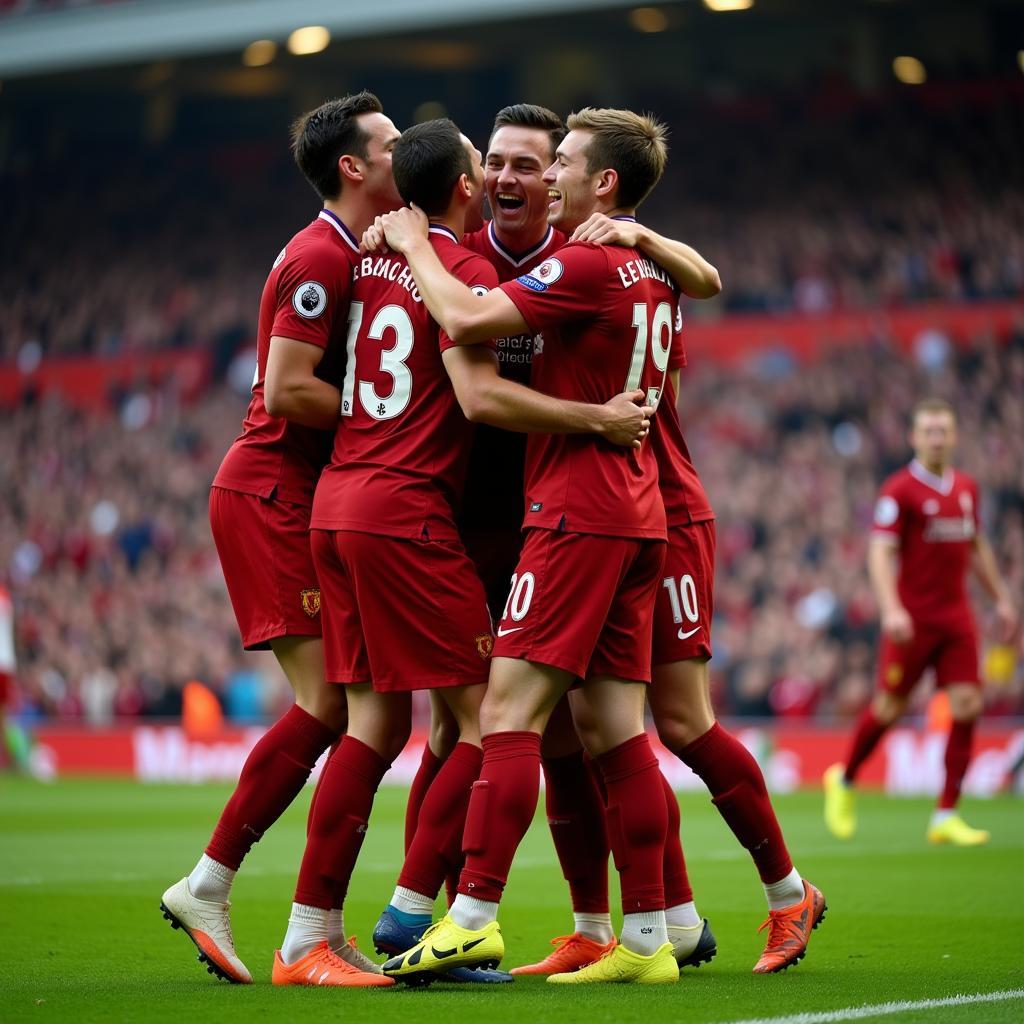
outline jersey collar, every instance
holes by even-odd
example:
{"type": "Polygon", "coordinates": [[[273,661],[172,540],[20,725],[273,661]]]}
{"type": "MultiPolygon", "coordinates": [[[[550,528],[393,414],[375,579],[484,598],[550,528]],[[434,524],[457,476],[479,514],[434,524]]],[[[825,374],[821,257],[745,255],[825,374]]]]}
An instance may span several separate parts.
{"type": "Polygon", "coordinates": [[[931,472],[920,462],[915,458],[909,465],[909,472],[915,479],[945,496],[951,493],[954,482],[954,471],[950,466],[941,477],[931,472]]]}
{"type": "Polygon", "coordinates": [[[323,220],[331,225],[344,240],[355,252],[359,253],[359,246],[358,242],[348,228],[336,214],[326,209],[322,209],[318,215],[318,219],[323,220]]]}
{"type": "Polygon", "coordinates": [[[446,226],[432,223],[429,227],[429,234],[436,235],[440,235],[448,238],[458,245],[459,240],[455,232],[446,226]]]}
{"type": "Polygon", "coordinates": [[[515,267],[519,267],[531,261],[550,244],[553,237],[553,228],[549,225],[543,237],[539,243],[523,254],[516,254],[511,251],[498,239],[494,227],[494,221],[490,220],[487,227],[487,236],[493,248],[506,260],[515,267]]]}

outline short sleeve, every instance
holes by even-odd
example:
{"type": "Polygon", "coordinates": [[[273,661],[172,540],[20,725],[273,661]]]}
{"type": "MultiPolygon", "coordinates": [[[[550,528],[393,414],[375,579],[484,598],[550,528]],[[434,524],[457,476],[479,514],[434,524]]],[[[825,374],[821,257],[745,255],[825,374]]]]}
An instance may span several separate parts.
{"type": "Polygon", "coordinates": [[[287,255],[279,268],[277,280],[277,302],[271,335],[295,339],[326,348],[331,335],[335,317],[347,314],[347,301],[351,286],[351,267],[331,247],[305,246],[293,256],[287,255]]]}
{"type": "Polygon", "coordinates": [[[608,274],[608,261],[602,247],[587,243],[569,243],[528,273],[500,286],[515,305],[532,331],[538,333],[545,327],[579,319],[588,314],[592,314],[600,302],[608,274]]]}
{"type": "Polygon", "coordinates": [[[683,336],[683,320],[681,303],[677,301],[676,312],[673,325],[673,334],[667,370],[671,372],[681,369],[687,365],[687,361],[683,336]]]}
{"type": "MultiPolygon", "coordinates": [[[[483,295],[497,287],[498,279],[496,270],[488,260],[475,254],[465,253],[462,258],[450,263],[447,268],[451,274],[467,286],[477,295],[483,295]]],[[[457,344],[442,329],[439,334],[440,351],[443,352],[457,344]]],[[[478,343],[496,352],[497,348],[495,339],[478,343]]]]}
{"type": "Polygon", "coordinates": [[[901,536],[904,523],[904,510],[899,498],[899,490],[895,482],[887,481],[881,490],[875,504],[873,516],[873,535],[890,540],[893,544],[898,544],[901,536]]]}

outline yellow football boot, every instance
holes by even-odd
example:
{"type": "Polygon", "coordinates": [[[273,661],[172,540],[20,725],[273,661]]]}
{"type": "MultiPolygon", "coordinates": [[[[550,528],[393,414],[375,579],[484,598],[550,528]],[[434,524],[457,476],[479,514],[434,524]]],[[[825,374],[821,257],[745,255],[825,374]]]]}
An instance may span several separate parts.
{"type": "Polygon", "coordinates": [[[422,940],[405,952],[386,961],[383,966],[383,974],[410,985],[430,984],[438,976],[459,967],[496,967],[504,955],[504,945],[499,925],[495,920],[479,930],[461,928],[447,914],[424,932],[422,940]]]}
{"type": "Polygon", "coordinates": [[[548,983],[561,984],[614,983],[653,984],[676,983],[679,977],[679,967],[674,957],[672,943],[666,942],[653,955],[643,956],[631,951],[619,943],[597,961],[572,972],[554,974],[547,977],[548,983]]]}
{"type": "Polygon", "coordinates": [[[829,767],[823,775],[824,802],[824,817],[827,828],[836,838],[847,839],[852,837],[856,830],[856,818],[853,789],[844,782],[844,765],[838,762],[829,767]]]}
{"type": "Polygon", "coordinates": [[[943,821],[930,824],[927,833],[928,842],[938,844],[947,843],[958,846],[973,846],[982,845],[988,842],[991,834],[985,830],[976,829],[970,826],[956,813],[947,817],[943,821]]]}

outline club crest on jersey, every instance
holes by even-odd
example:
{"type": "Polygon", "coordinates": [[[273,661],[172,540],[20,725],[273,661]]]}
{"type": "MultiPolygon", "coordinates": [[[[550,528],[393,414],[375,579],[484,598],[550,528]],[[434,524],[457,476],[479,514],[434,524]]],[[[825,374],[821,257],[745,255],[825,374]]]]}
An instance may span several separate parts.
{"type": "Polygon", "coordinates": [[[892,663],[887,667],[886,674],[886,685],[892,689],[900,685],[903,679],[903,666],[897,663],[892,663]]]}
{"type": "Polygon", "coordinates": [[[564,272],[564,267],[559,259],[552,257],[543,262],[527,274],[519,277],[517,281],[532,290],[540,292],[545,290],[562,276],[564,272]]]}
{"type": "Polygon", "coordinates": [[[300,596],[302,608],[306,615],[311,619],[315,618],[319,615],[321,608],[321,591],[318,589],[305,589],[300,592],[300,596]]]}
{"type": "Polygon", "coordinates": [[[483,660],[487,660],[491,655],[493,648],[493,637],[489,634],[480,634],[475,639],[475,643],[478,654],[483,660]]]}
{"type": "Polygon", "coordinates": [[[323,313],[327,305],[327,294],[325,288],[319,283],[315,281],[305,281],[295,289],[292,299],[293,308],[301,316],[308,319],[316,318],[323,313]]]}

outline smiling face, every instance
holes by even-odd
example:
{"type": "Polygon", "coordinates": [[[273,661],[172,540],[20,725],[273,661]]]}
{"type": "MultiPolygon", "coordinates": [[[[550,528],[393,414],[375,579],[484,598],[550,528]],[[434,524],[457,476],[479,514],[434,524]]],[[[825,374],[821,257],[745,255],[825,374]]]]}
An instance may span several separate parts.
{"type": "Polygon", "coordinates": [[[544,173],[543,179],[548,188],[548,220],[550,224],[570,234],[592,214],[599,209],[599,198],[597,191],[601,182],[601,171],[587,172],[587,151],[591,138],[591,133],[581,130],[574,130],[569,133],[558,148],[555,161],[544,173]]]}
{"type": "Polygon", "coordinates": [[[360,114],[358,121],[360,128],[367,137],[365,157],[356,158],[363,164],[365,193],[374,201],[374,206],[381,212],[387,212],[403,205],[392,175],[392,151],[400,134],[390,118],[381,113],[360,114]]]}
{"type": "Polygon", "coordinates": [[[495,131],[490,141],[485,168],[485,182],[488,199],[498,236],[522,236],[527,243],[538,240],[547,229],[548,205],[548,190],[542,174],[552,161],[550,134],[547,130],[506,124],[495,131]]]}

